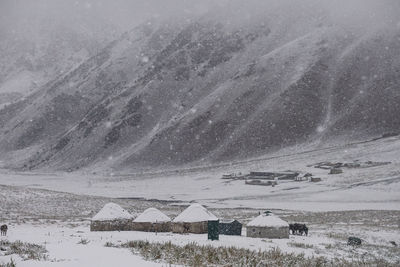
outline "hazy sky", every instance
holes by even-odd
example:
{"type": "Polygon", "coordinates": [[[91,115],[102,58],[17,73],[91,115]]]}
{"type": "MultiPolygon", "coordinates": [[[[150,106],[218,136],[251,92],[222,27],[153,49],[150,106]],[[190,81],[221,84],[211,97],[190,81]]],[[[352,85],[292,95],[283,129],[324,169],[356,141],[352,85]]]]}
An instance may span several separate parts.
{"type": "Polygon", "coordinates": [[[67,21],[79,18],[91,19],[96,20],[101,19],[118,26],[125,30],[130,28],[150,17],[163,17],[175,14],[199,14],[206,11],[215,4],[226,2],[226,0],[203,0],[199,1],[195,0],[0,0],[0,14],[2,18],[3,26],[5,22],[12,23],[16,21],[34,16],[39,17],[49,17],[67,21]]]}
{"type": "Polygon", "coordinates": [[[333,19],[339,23],[367,25],[389,19],[393,23],[400,23],[400,0],[394,0],[0,0],[0,27],[10,27],[22,20],[30,21],[33,17],[38,18],[46,18],[57,21],[64,21],[71,24],[85,22],[97,23],[101,21],[118,26],[122,32],[151,17],[162,17],[175,16],[182,14],[189,16],[201,14],[214,9],[218,6],[223,6],[230,2],[235,2],[234,9],[245,10],[251,14],[260,10],[273,10],[278,6],[290,6],[294,11],[298,7],[299,12],[306,9],[311,10],[323,9],[331,14],[333,19]]]}

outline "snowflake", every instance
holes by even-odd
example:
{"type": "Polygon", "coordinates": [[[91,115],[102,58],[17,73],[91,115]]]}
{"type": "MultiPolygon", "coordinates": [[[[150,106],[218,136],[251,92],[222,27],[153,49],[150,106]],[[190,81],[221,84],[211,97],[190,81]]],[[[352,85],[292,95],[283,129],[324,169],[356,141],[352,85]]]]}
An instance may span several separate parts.
{"type": "Polygon", "coordinates": [[[149,57],[145,56],[144,55],[141,59],[141,62],[144,63],[148,63],[149,61],[149,57]]]}
{"type": "Polygon", "coordinates": [[[111,128],[112,126],[112,122],[108,121],[105,123],[105,127],[107,128],[111,128]]]}
{"type": "Polygon", "coordinates": [[[321,133],[325,131],[325,127],[323,126],[318,126],[317,128],[317,132],[320,133],[321,133]]]}

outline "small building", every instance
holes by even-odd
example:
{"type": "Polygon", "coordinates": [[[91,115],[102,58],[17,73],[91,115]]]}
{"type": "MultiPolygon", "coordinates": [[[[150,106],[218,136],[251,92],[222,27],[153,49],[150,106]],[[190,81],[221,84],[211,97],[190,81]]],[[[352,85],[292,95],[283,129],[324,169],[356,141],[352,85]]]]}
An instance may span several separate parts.
{"type": "Polygon", "coordinates": [[[293,180],[299,182],[303,181],[303,178],[305,177],[298,176],[293,180]]]}
{"type": "Polygon", "coordinates": [[[285,221],[276,216],[271,213],[266,213],[260,215],[246,225],[246,237],[264,238],[277,239],[285,238],[289,238],[289,224],[285,221]]]}
{"type": "Polygon", "coordinates": [[[273,186],[277,185],[277,182],[275,181],[269,181],[253,180],[246,180],[245,183],[246,185],[250,185],[267,186],[273,186]]]}
{"type": "Polygon", "coordinates": [[[148,209],[147,209],[134,220],[133,223],[132,230],[138,231],[153,232],[167,232],[171,231],[171,219],[166,215],[157,209],[155,208],[150,208],[148,209]]]}
{"type": "Polygon", "coordinates": [[[311,177],[310,180],[310,182],[320,182],[323,180],[321,178],[317,177],[311,177]]]}
{"type": "Polygon", "coordinates": [[[131,214],[120,206],[114,203],[108,203],[92,218],[90,228],[91,231],[127,231],[131,230],[133,217],[131,214]]]}
{"type": "Polygon", "coordinates": [[[242,230],[242,225],[239,221],[232,219],[226,220],[228,219],[221,219],[219,223],[219,234],[224,235],[236,235],[241,236],[242,230]]]}
{"type": "Polygon", "coordinates": [[[172,232],[177,233],[192,233],[199,234],[208,233],[208,221],[218,221],[217,217],[205,208],[199,204],[193,204],[187,208],[179,215],[173,220],[172,227],[172,232]]]}
{"type": "Polygon", "coordinates": [[[272,180],[270,181],[277,180],[293,180],[300,174],[296,172],[286,171],[288,172],[250,172],[250,174],[246,175],[246,179],[255,180],[272,180]]]}
{"type": "Polygon", "coordinates": [[[246,176],[247,180],[248,179],[269,180],[274,180],[275,176],[274,177],[274,173],[270,172],[249,172],[251,173],[246,176]]]}
{"type": "Polygon", "coordinates": [[[329,173],[330,174],[342,174],[343,172],[343,170],[339,168],[332,168],[329,173]]]}

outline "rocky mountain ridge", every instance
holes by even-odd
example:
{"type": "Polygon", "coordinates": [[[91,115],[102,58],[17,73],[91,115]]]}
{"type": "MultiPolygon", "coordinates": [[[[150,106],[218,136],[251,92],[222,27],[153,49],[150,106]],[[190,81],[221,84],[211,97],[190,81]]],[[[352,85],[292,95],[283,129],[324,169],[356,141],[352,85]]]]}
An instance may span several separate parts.
{"type": "Polygon", "coordinates": [[[383,23],[367,29],[361,29],[335,23],[325,11],[296,10],[285,7],[285,12],[258,13],[233,19],[233,11],[222,15],[217,12],[193,19],[178,19],[166,22],[152,21],[144,24],[123,35],[73,70],[63,74],[24,99],[0,110],[0,150],[10,167],[26,169],[45,168],[71,170],[87,167],[136,168],[140,167],[194,164],[250,158],[300,144],[323,144],[331,142],[345,142],[379,136],[385,133],[400,131],[400,58],[400,27],[392,23],[383,23]]]}

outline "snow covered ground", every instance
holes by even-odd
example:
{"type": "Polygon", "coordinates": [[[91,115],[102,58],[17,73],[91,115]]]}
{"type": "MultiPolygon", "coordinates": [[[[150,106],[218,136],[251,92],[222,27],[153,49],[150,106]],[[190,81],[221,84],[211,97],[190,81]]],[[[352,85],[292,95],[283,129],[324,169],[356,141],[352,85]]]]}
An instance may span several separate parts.
{"type": "Polygon", "coordinates": [[[0,256],[0,263],[10,262],[11,258],[16,262],[17,266],[38,266],[42,267],[49,266],[61,267],[68,266],[96,266],[100,267],[119,266],[163,266],[160,264],[144,261],[140,256],[134,254],[127,250],[104,247],[105,240],[119,240],[123,235],[119,232],[113,237],[114,233],[109,233],[103,237],[99,235],[95,236],[88,232],[88,227],[76,227],[72,228],[61,225],[43,225],[38,223],[36,224],[28,224],[12,226],[9,232],[9,241],[21,240],[27,242],[44,245],[48,251],[48,259],[39,261],[31,260],[24,261],[19,257],[15,255],[5,256],[0,256]],[[80,244],[81,240],[88,238],[88,244],[80,244]]]}
{"type": "MultiPolygon", "coordinates": [[[[108,242],[116,245],[135,240],[141,240],[153,242],[171,242],[177,245],[185,245],[195,241],[199,245],[226,246],[232,246],[240,248],[248,248],[254,250],[268,250],[276,247],[286,252],[303,253],[307,256],[324,256],[330,258],[336,257],[357,258],[365,257],[365,253],[378,257],[385,257],[392,261],[400,260],[398,249],[393,251],[386,239],[400,241],[400,232],[384,229],[379,232],[374,232],[364,239],[366,233],[358,232],[368,244],[358,248],[347,247],[345,239],[341,239],[340,234],[319,229],[312,229],[310,236],[292,236],[288,239],[269,239],[249,238],[242,236],[220,236],[220,241],[209,241],[206,234],[198,235],[194,234],[184,235],[168,233],[124,232],[90,232],[88,222],[70,222],[54,221],[50,222],[42,220],[20,224],[11,223],[7,239],[11,241],[20,240],[45,246],[48,251],[46,260],[37,261],[33,260],[24,261],[16,255],[8,256],[0,256],[0,262],[7,262],[12,258],[17,262],[17,266],[160,266],[167,265],[162,263],[147,262],[127,249],[108,247],[104,246],[108,242]]],[[[349,234],[345,230],[343,234],[349,234]]]]}
{"type": "Polygon", "coordinates": [[[172,242],[178,246],[194,242],[201,245],[230,246],[260,250],[266,250],[277,247],[285,252],[303,253],[307,256],[342,257],[349,259],[371,257],[383,258],[391,262],[400,262],[400,251],[390,241],[400,244],[400,140],[396,137],[376,141],[294,154],[272,156],[267,159],[257,159],[246,162],[202,168],[189,168],[177,171],[172,170],[138,174],[115,173],[111,174],[104,170],[93,173],[18,173],[1,169],[0,180],[0,223],[6,222],[10,228],[8,236],[1,239],[11,241],[20,240],[45,246],[48,251],[46,260],[38,261],[33,260],[23,261],[18,255],[0,256],[0,263],[7,262],[12,258],[17,262],[17,266],[163,266],[163,262],[148,262],[125,248],[105,247],[106,241],[116,245],[133,240],[147,240],[151,242],[172,242]],[[222,236],[218,242],[208,241],[206,235],[181,235],[169,233],[120,232],[89,232],[89,221],[106,203],[114,202],[120,205],[135,217],[149,207],[155,207],[173,219],[193,200],[205,205],[219,218],[235,218],[245,224],[257,216],[259,211],[271,209],[285,221],[306,223],[310,230],[309,237],[292,236],[287,240],[275,240],[222,236]],[[220,179],[223,173],[257,171],[284,171],[289,169],[303,173],[310,172],[323,179],[320,183],[302,182],[281,182],[275,187],[247,185],[242,180],[230,181],[220,179]],[[390,164],[367,168],[353,169],[345,168],[343,174],[329,175],[328,171],[309,166],[321,161],[342,162],[352,162],[356,160],[362,161],[391,162],[390,164]],[[363,240],[363,247],[353,248],[346,245],[348,236],[357,236],[363,240]]]}
{"type": "MultiPolygon", "coordinates": [[[[194,242],[200,245],[231,246],[256,250],[268,250],[272,248],[278,248],[284,252],[303,253],[307,256],[344,257],[348,259],[368,257],[374,257],[383,258],[392,262],[399,261],[400,250],[393,246],[390,241],[400,244],[399,211],[350,211],[328,212],[313,212],[278,210],[273,212],[288,222],[302,222],[307,224],[310,230],[308,237],[300,236],[292,236],[285,240],[277,240],[250,238],[243,236],[221,236],[218,242],[207,241],[207,235],[183,235],[168,233],[122,232],[89,232],[89,219],[106,203],[113,201],[117,202],[135,216],[150,206],[156,207],[173,219],[186,207],[165,202],[123,199],[118,200],[99,197],[69,194],[40,189],[31,189],[22,187],[0,186],[0,222],[9,224],[8,236],[0,239],[12,242],[18,240],[44,246],[48,251],[46,259],[41,261],[31,260],[23,261],[18,255],[0,256],[0,263],[8,262],[12,259],[20,266],[148,266],[161,266],[166,264],[162,262],[157,263],[144,261],[139,255],[133,254],[128,249],[105,247],[107,242],[117,245],[131,240],[143,240],[153,242],[171,242],[177,245],[183,245],[194,242]],[[347,247],[346,242],[348,236],[356,236],[362,238],[363,246],[359,248],[347,247]]],[[[238,208],[234,209],[230,208],[224,209],[210,209],[219,218],[235,218],[245,224],[258,215],[258,210],[238,208]]],[[[241,235],[245,235],[245,229],[241,235]]]]}
{"type": "Polygon", "coordinates": [[[375,209],[382,210],[400,210],[400,137],[393,137],[370,142],[338,146],[305,152],[298,152],[294,149],[285,151],[265,158],[214,166],[210,166],[172,170],[155,170],[146,172],[128,173],[118,172],[114,170],[101,170],[71,173],[42,173],[38,172],[28,173],[18,173],[0,169],[0,184],[23,186],[31,188],[39,188],[85,195],[100,196],[115,198],[138,198],[188,202],[195,201],[213,207],[232,207],[270,208],[314,211],[375,209]],[[286,181],[280,182],[274,187],[251,185],[245,185],[243,180],[229,181],[220,179],[223,174],[240,172],[245,174],[251,171],[284,171],[287,170],[297,171],[303,174],[310,173],[323,179],[318,183],[286,181]],[[361,162],[371,161],[392,163],[374,167],[353,169],[345,168],[343,174],[329,175],[329,171],[309,166],[323,161],[340,162],[353,162],[357,160],[361,162]]]}

